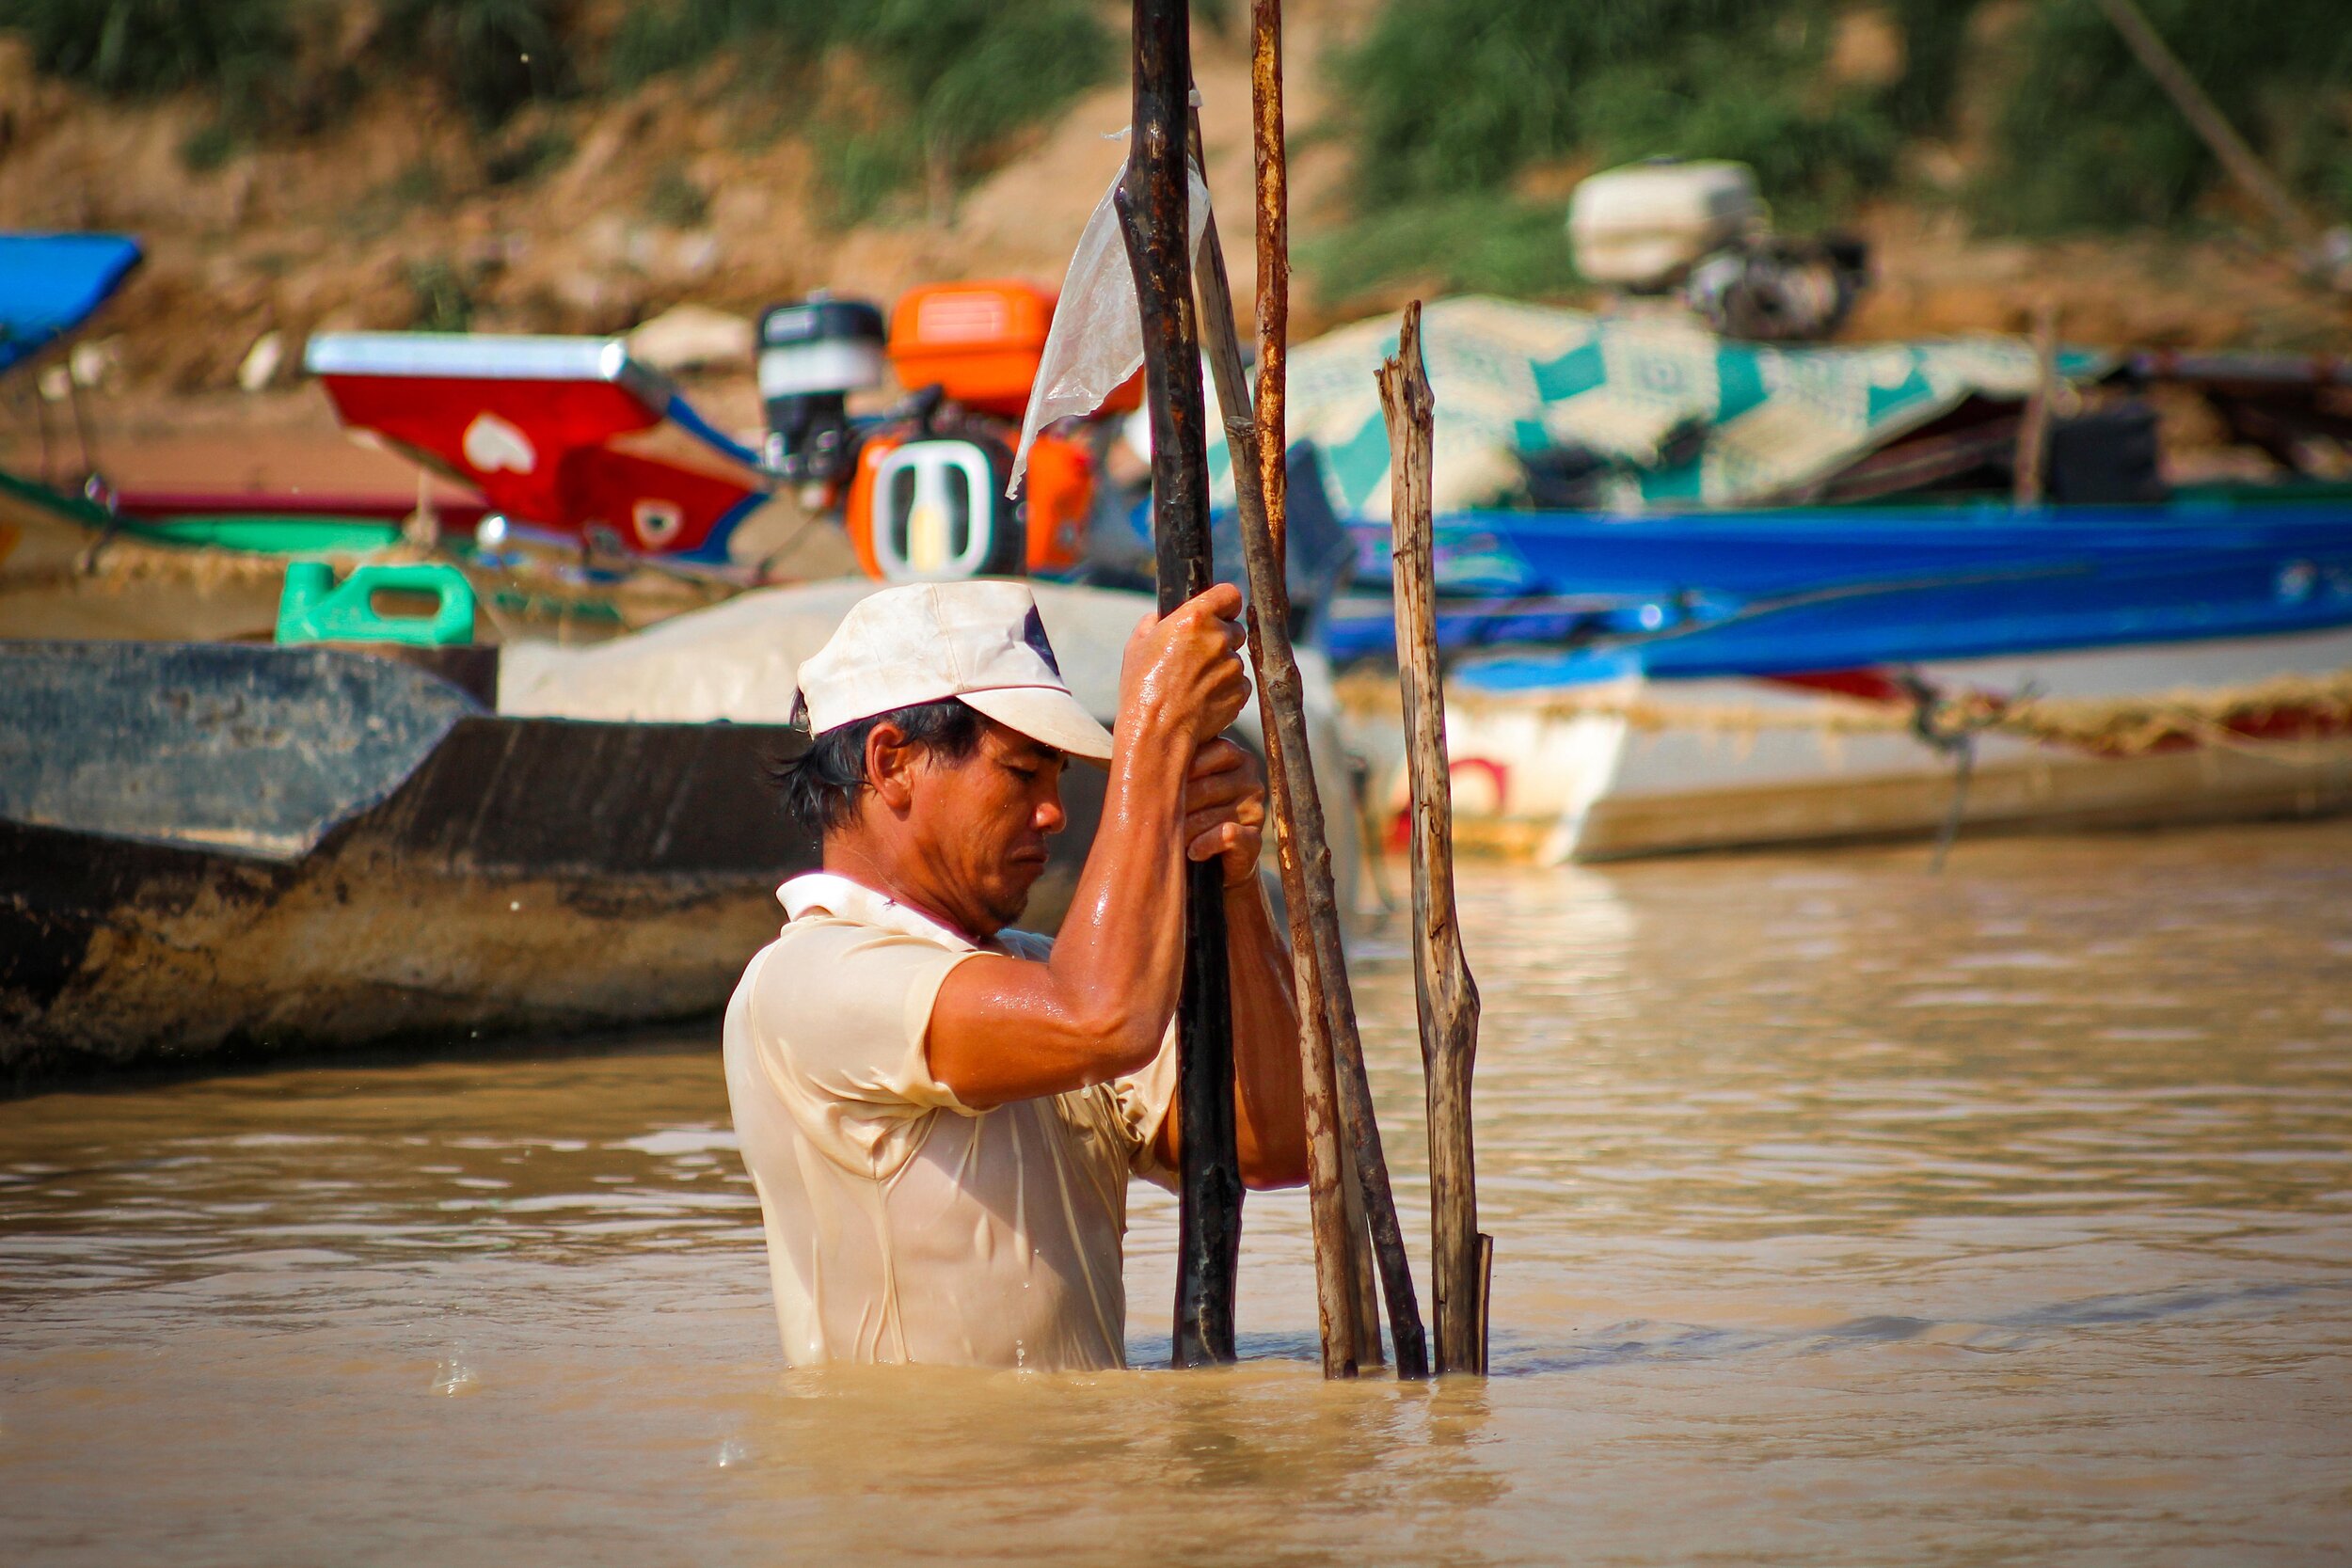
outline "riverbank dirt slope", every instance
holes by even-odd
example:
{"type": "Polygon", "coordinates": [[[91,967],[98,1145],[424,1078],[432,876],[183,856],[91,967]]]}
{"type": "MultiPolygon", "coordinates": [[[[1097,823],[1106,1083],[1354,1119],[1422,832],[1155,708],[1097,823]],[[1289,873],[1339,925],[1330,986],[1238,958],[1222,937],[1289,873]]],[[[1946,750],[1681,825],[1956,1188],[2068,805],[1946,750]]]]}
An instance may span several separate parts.
{"type": "MultiPolygon", "coordinates": [[[[1005,275],[1056,282],[1085,218],[1123,158],[1127,90],[1116,80],[1081,97],[1056,121],[1004,149],[993,171],[957,194],[904,202],[871,221],[841,227],[804,140],[752,135],[756,117],[710,72],[662,78],[632,95],[532,107],[486,139],[421,84],[412,96],[379,90],[316,135],[245,149],[200,171],[183,153],[215,111],[197,98],[135,105],[107,103],[35,73],[20,42],[0,38],[0,211],[15,230],[112,230],[137,235],[148,261],[87,333],[104,372],[90,404],[103,467],[121,484],[403,483],[405,465],[342,447],[323,399],[299,374],[301,341],[314,330],[459,325],[484,330],[610,334],[690,302],[742,316],[820,285],[885,301],[923,279],[1005,275]]],[[[2146,236],[2038,244],[1978,239],[1948,204],[1890,201],[1863,211],[1856,226],[1874,245],[1879,278],[1849,333],[1864,339],[2024,328],[2038,300],[2055,298],[2070,341],[2338,350],[2352,340],[2352,309],[2247,239],[2146,236]]],[[[1295,227],[1302,239],[1343,222],[1352,211],[1349,156],[1313,63],[1364,21],[1368,5],[1294,6],[1290,40],[1295,227]]],[[[1247,307],[1249,181],[1248,63],[1240,40],[1204,33],[1197,56],[1212,187],[1247,307]]],[[[1395,304],[1420,291],[1410,277],[1359,290],[1328,274],[1298,299],[1297,336],[1395,304]]],[[[691,380],[721,422],[744,430],[758,422],[747,365],[720,363],[691,380]]],[[[0,459],[28,464],[38,437],[26,376],[0,398],[0,459]]]]}

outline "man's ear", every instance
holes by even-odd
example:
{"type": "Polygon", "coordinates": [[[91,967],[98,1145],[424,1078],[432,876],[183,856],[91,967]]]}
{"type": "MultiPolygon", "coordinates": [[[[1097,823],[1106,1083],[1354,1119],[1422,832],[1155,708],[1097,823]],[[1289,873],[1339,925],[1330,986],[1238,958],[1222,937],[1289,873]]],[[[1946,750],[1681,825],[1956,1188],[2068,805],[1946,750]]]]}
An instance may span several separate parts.
{"type": "Polygon", "coordinates": [[[910,742],[903,730],[892,722],[876,723],[866,738],[865,774],[877,797],[891,810],[902,812],[911,805],[913,775],[919,760],[920,747],[910,742]]]}

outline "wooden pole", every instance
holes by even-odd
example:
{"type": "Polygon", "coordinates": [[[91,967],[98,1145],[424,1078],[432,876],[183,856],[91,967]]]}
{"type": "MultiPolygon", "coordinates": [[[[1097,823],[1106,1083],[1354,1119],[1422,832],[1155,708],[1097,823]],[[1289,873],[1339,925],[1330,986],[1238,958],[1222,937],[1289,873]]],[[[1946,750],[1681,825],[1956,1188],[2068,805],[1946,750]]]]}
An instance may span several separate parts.
{"type": "MultiPolygon", "coordinates": [[[[1330,1033],[1321,1000],[1328,990],[1314,927],[1338,917],[1312,777],[1298,781],[1307,751],[1301,684],[1289,639],[1286,583],[1257,468],[1258,431],[1252,416],[1221,242],[1213,215],[1204,227],[1202,263],[1198,277],[1206,356],[1224,414],[1249,594],[1247,616],[1267,762],[1269,794],[1289,927],[1295,987],[1300,1008],[1300,1040],[1308,1142],[1310,1203],[1324,1374],[1329,1379],[1358,1376],[1362,1335],[1354,1286],[1356,1264],[1345,1186],[1349,1167],[1343,1157],[1330,1033]],[[1309,858],[1320,858],[1324,874],[1320,898],[1310,883],[1309,858]],[[1302,795],[1312,824],[1300,822],[1302,795]]],[[[1189,124],[1192,155],[1202,161],[1198,111],[1189,124]]]]}
{"type": "MultiPolygon", "coordinates": [[[[1272,558],[1279,570],[1287,561],[1286,354],[1290,272],[1287,207],[1287,160],[1281,43],[1281,0],[1252,0],[1251,64],[1257,253],[1255,431],[1257,467],[1272,558]]],[[[1376,1244],[1351,1140],[1342,1133],[1342,1180],[1358,1366],[1367,1368],[1384,1364],[1374,1257],[1400,1279],[1413,1320],[1413,1335],[1420,1336],[1418,1311],[1397,1227],[1393,1253],[1376,1244]]],[[[1314,994],[1328,999],[1322,1040],[1327,1053],[1334,1038],[1346,1040],[1344,1053],[1359,1072],[1362,1057],[1343,968],[1336,988],[1321,988],[1314,994]]],[[[1312,843],[1328,887],[1328,847],[1319,829],[1312,843]]],[[[1334,954],[1341,953],[1336,899],[1325,944],[1334,954]]],[[[1322,817],[1319,797],[1310,803],[1319,825],[1322,817]]]]}
{"type": "MultiPolygon", "coordinates": [[[[1159,608],[1166,613],[1213,584],[1214,568],[1207,515],[1204,408],[1190,261],[1184,127],[1190,80],[1188,0],[1133,0],[1134,94],[1130,158],[1115,201],[1137,289],[1146,356],[1146,385],[1152,450],[1152,499],[1159,608]]],[[[1214,860],[1189,867],[1186,898],[1186,964],[1179,1011],[1180,1226],[1172,1359],[1180,1367],[1235,1359],[1233,1311],[1243,1196],[1235,1143],[1232,1027],[1221,871],[1214,860]]]]}
{"type": "Polygon", "coordinates": [[[1414,938],[1418,1002],[1426,1086],[1433,1216],[1433,1267],[1438,1371],[1481,1371],[1485,1367],[1483,1275],[1491,1245],[1478,1232],[1470,1108],[1480,1001],[1462,949],[1454,895],[1450,782],[1436,636],[1432,467],[1434,404],[1420,345],[1421,305],[1415,300],[1405,309],[1397,354],[1377,373],[1391,447],[1392,550],[1396,626],[1411,793],[1414,938]]]}
{"type": "Polygon", "coordinates": [[[2014,469],[2013,502],[2021,510],[2043,505],[2051,424],[2058,389],[2057,349],[2057,306],[2047,298],[2036,306],[2032,337],[2036,358],[2036,381],[2020,421],[2014,469]]]}
{"type": "Polygon", "coordinates": [[[1287,157],[1281,52],[1281,0],[1253,0],[1251,44],[1252,110],[1257,247],[1256,317],[1258,472],[1276,562],[1287,562],[1287,511],[1286,355],[1290,273],[1287,208],[1287,157]]]}
{"type": "MultiPolygon", "coordinates": [[[[1382,1300],[1374,1259],[1383,1255],[1373,1235],[1362,1181],[1356,1165],[1352,1146],[1343,1128],[1341,1142],[1346,1224],[1351,1243],[1352,1281],[1357,1329],[1356,1356],[1359,1369],[1384,1366],[1386,1359],[1379,1332],[1382,1300]]],[[[1424,1363],[1415,1376],[1425,1376],[1425,1332],[1422,1338],[1424,1363]]],[[[1400,1226],[1398,1257],[1402,1259],[1400,1226]]]]}
{"type": "Polygon", "coordinates": [[[1305,721],[1303,689],[1290,638],[1287,587],[1255,461],[1262,434],[1252,417],[1221,245],[1212,218],[1205,230],[1206,262],[1200,277],[1209,363],[1224,405],[1249,594],[1250,644],[1259,691],[1280,865],[1291,928],[1295,979],[1301,1006],[1301,1047],[1309,1128],[1310,1191],[1326,1375],[1344,1377],[1382,1361],[1376,1302],[1369,1297],[1371,1271],[1357,1243],[1369,1232],[1383,1277],[1391,1283],[1391,1313],[1401,1315],[1400,1339],[1416,1349],[1415,1370],[1400,1375],[1425,1376],[1425,1341],[1362,1066],[1326,827],[1305,721]],[[1353,1118],[1343,1108],[1351,1089],[1368,1109],[1353,1118]],[[1367,1166],[1377,1173],[1371,1200],[1358,1173],[1367,1166]],[[1376,1205],[1384,1220],[1367,1218],[1376,1205]]]}

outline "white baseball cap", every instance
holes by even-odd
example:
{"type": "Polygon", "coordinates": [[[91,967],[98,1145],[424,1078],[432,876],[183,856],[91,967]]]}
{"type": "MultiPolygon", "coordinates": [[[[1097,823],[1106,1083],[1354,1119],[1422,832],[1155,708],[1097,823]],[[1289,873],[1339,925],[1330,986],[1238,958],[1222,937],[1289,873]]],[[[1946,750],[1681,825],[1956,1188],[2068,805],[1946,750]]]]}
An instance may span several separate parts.
{"type": "Polygon", "coordinates": [[[822,648],[799,667],[798,683],[813,736],[906,706],[952,698],[1044,745],[1082,757],[1106,762],[1112,752],[1112,735],[1079,704],[1061,676],[1030,586],[1019,581],[988,580],[911,584],[876,592],[854,606],[822,648]]]}

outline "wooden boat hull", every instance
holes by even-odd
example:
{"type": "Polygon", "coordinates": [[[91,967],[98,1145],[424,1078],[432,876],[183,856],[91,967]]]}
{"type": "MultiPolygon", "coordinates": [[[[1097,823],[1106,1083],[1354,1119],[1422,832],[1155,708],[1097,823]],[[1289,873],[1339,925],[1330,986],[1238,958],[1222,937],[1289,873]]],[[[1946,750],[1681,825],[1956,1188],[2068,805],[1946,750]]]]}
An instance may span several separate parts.
{"type": "MultiPolygon", "coordinates": [[[[421,669],[344,651],[194,644],[0,642],[0,1075],[18,1085],[93,1069],[213,1061],[405,1040],[455,1040],[522,1029],[594,1030],[710,1013],[723,1004],[745,960],[780,925],[777,883],[818,863],[814,839],[785,817],[765,776],[768,763],[803,743],[790,731],[760,724],[621,723],[501,717],[421,669]]],[[[1031,908],[1033,924],[1059,917],[1100,806],[1073,783],[1073,823],[1031,908]]]]}
{"type": "Polygon", "coordinates": [[[334,650],[151,643],[0,644],[0,1066],[19,1080],[86,1067],[182,1061],[534,1027],[601,1028],[710,1010],[778,918],[772,890],[783,876],[814,863],[813,842],[784,818],[760,774],[764,756],[795,744],[787,733],[761,726],[601,724],[500,718],[452,685],[409,665],[334,650]]]}

